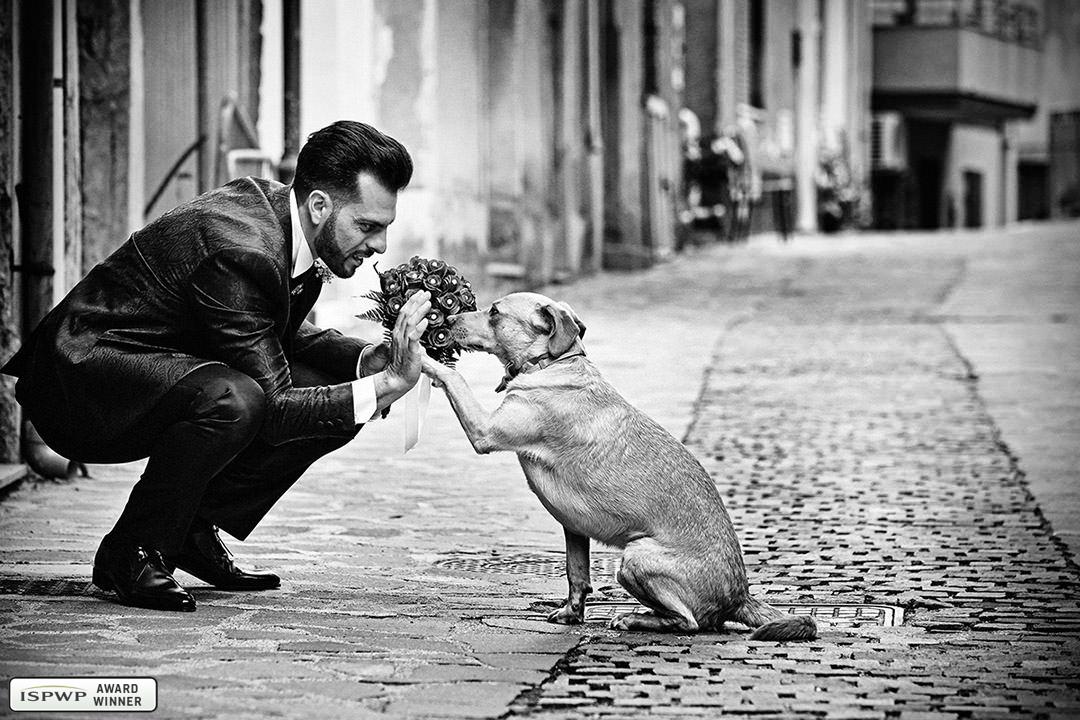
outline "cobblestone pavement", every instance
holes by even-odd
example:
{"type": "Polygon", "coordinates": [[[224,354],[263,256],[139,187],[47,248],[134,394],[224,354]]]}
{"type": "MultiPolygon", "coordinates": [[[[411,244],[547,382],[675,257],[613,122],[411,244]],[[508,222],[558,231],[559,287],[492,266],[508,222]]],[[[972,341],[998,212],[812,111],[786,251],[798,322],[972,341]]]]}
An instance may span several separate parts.
{"type": "MultiPolygon", "coordinates": [[[[559,528],[529,492],[512,455],[475,457],[441,397],[435,399],[422,445],[402,457],[400,418],[367,427],[353,444],[318,463],[245,544],[231,543],[241,559],[278,570],[286,580],[281,590],[238,595],[192,584],[200,606],[194,615],[164,615],[108,604],[88,583],[93,549],[119,510],[139,466],[95,466],[91,479],[24,484],[0,502],[0,658],[5,675],[152,675],[160,681],[159,717],[595,717],[698,716],[928,718],[1080,716],[1080,572],[1044,515],[1005,433],[983,395],[977,370],[945,313],[985,252],[1044,253],[1075,245],[1075,226],[1051,226],[1023,234],[802,238],[783,246],[768,237],[742,247],[697,249],[645,274],[601,276],[548,292],[572,303],[589,325],[586,346],[599,368],[633,401],[684,440],[715,478],[742,539],[753,590],[776,604],[818,614],[821,637],[812,643],[751,642],[743,628],[688,637],[608,631],[603,620],[629,601],[611,577],[618,555],[598,548],[593,556],[595,596],[584,627],[568,628],[543,623],[549,603],[563,596],[559,528]],[[903,608],[902,626],[877,626],[870,611],[903,608]]],[[[469,356],[460,367],[490,408],[500,369],[489,357],[469,356]]]]}

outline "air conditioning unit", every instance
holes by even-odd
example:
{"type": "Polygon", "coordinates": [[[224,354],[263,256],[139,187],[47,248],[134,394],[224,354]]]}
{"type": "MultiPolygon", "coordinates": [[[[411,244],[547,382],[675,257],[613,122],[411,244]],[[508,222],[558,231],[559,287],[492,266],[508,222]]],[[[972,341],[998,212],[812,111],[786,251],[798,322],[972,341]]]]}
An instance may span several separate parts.
{"type": "Polygon", "coordinates": [[[872,118],[870,144],[871,164],[873,169],[894,170],[903,170],[907,168],[908,162],[907,133],[902,114],[895,112],[875,113],[872,118]]]}

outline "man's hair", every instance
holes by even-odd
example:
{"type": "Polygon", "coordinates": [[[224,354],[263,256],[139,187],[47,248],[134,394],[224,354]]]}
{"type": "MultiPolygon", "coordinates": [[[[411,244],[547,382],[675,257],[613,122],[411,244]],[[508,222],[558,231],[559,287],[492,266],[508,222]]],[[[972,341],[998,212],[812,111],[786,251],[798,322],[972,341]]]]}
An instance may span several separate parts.
{"type": "Polygon", "coordinates": [[[336,198],[353,196],[357,190],[357,177],[360,172],[370,172],[384,187],[395,192],[402,190],[410,181],[413,169],[411,157],[403,145],[393,138],[364,123],[354,121],[340,120],[311,134],[298,154],[293,184],[298,200],[303,201],[314,189],[322,190],[336,198]]]}

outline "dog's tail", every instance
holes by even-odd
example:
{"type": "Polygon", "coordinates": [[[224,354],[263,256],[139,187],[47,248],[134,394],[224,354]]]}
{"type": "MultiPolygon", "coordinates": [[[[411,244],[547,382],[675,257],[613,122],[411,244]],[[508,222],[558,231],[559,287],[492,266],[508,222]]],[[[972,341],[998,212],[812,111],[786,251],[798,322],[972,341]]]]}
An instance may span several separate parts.
{"type": "Polygon", "coordinates": [[[796,640],[811,640],[817,637],[817,625],[811,617],[784,614],[775,608],[753,597],[748,597],[743,606],[733,614],[732,620],[756,629],[749,638],[753,640],[785,641],[796,640]]]}

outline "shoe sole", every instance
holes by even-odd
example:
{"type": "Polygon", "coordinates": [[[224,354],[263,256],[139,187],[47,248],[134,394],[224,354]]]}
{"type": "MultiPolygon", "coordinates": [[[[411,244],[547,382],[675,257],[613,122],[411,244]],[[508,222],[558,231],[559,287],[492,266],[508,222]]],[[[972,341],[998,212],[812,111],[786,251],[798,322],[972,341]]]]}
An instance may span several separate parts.
{"type": "Polygon", "coordinates": [[[180,612],[193,612],[197,609],[193,600],[191,606],[177,606],[170,604],[151,600],[136,598],[119,590],[119,586],[104,572],[95,567],[92,574],[92,583],[103,591],[115,593],[120,603],[124,605],[146,609],[180,612]]]}
{"type": "Polygon", "coordinates": [[[109,577],[102,571],[95,567],[94,567],[92,575],[92,583],[99,588],[105,591],[114,591],[115,586],[109,577]]]}
{"type": "Polygon", "coordinates": [[[216,584],[211,580],[179,564],[169,563],[170,573],[175,569],[179,569],[200,580],[207,583],[218,590],[227,591],[257,591],[275,589],[280,588],[280,579],[272,584],[255,584],[251,585],[239,584],[216,584]]]}

